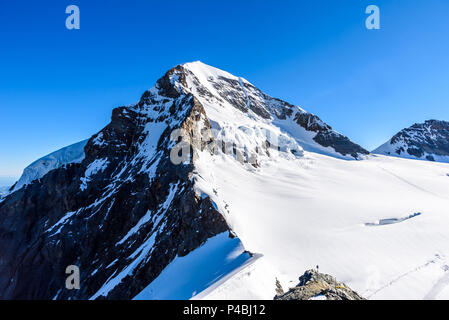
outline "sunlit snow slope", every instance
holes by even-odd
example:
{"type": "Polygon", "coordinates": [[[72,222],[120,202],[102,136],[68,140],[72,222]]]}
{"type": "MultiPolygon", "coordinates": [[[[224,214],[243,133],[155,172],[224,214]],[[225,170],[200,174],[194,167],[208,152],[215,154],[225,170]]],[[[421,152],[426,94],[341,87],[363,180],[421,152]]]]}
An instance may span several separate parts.
{"type": "MultiPolygon", "coordinates": [[[[297,277],[305,270],[319,265],[320,270],[333,275],[367,298],[419,299],[426,297],[439,282],[445,280],[449,262],[445,259],[449,254],[449,186],[449,165],[391,158],[380,156],[361,161],[346,161],[307,152],[304,158],[293,161],[280,159],[259,170],[250,172],[225,157],[214,158],[202,153],[198,173],[205,179],[198,179],[198,187],[206,192],[216,189],[219,195],[214,198],[234,231],[239,235],[247,250],[264,254],[258,263],[265,269],[271,269],[272,273],[260,272],[243,273],[208,295],[207,298],[273,298],[275,277],[280,279],[285,288],[296,284],[297,277]],[[407,217],[419,211],[420,215],[394,224],[372,225],[382,219],[407,217]],[[265,287],[263,292],[257,285],[252,292],[248,288],[269,277],[273,286],[265,287]],[[247,293],[242,296],[239,290],[243,290],[247,293]],[[272,165],[278,168],[273,173],[272,165]]],[[[449,298],[447,294],[438,291],[433,297],[449,298]]]]}

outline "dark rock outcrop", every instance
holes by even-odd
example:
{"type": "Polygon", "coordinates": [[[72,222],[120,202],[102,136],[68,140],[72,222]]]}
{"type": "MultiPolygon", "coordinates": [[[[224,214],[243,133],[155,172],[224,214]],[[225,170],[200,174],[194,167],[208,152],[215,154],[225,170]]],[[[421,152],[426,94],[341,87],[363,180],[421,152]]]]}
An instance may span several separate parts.
{"type": "Polygon", "coordinates": [[[309,300],[313,299],[334,300],[365,300],[359,294],[352,290],[343,283],[339,282],[333,277],[329,275],[320,273],[315,270],[307,270],[299,279],[299,283],[296,287],[292,288],[286,293],[275,296],[274,300],[309,300]]]}
{"type": "Polygon", "coordinates": [[[323,147],[331,147],[338,153],[345,156],[349,155],[356,159],[358,159],[360,155],[366,155],[370,153],[359,145],[352,142],[349,138],[334,131],[330,126],[326,124],[317,116],[309,113],[297,113],[295,116],[295,122],[308,131],[316,132],[316,136],[312,139],[323,147]]]}

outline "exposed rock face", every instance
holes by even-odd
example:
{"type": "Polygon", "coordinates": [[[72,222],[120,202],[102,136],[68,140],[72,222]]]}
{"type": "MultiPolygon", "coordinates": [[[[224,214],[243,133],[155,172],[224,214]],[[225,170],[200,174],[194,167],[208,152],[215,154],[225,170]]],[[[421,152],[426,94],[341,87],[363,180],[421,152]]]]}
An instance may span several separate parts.
{"type": "Polygon", "coordinates": [[[357,144],[356,144],[349,140],[349,138],[340,134],[336,132],[328,125],[323,122],[320,118],[315,115],[308,113],[297,113],[295,116],[295,120],[297,123],[308,131],[316,132],[316,136],[312,139],[322,146],[327,147],[332,147],[336,152],[345,156],[349,155],[356,159],[358,159],[360,155],[365,155],[369,154],[369,152],[357,144]]]}
{"type": "Polygon", "coordinates": [[[429,120],[421,124],[415,124],[408,128],[401,130],[400,132],[393,136],[391,140],[373,151],[373,153],[397,156],[424,160],[435,161],[449,162],[449,122],[434,120],[429,120]]]}
{"type": "MultiPolygon", "coordinates": [[[[215,138],[211,133],[213,125],[238,136],[241,144],[233,143],[231,150],[242,162],[249,161],[240,155],[248,148],[253,148],[256,154],[270,154],[265,145],[267,141],[256,125],[261,122],[264,128],[280,129],[271,124],[275,122],[288,129],[291,124],[307,133],[307,137],[315,135],[315,144],[332,148],[338,154],[356,158],[365,151],[304,110],[268,96],[246,81],[216,69],[198,63],[175,67],[168,71],[153,88],[145,92],[138,103],[113,109],[111,123],[85,143],[84,151],[79,161],[62,163],[35,180],[0,199],[0,299],[130,299],[151,283],[176,256],[184,256],[204,243],[211,237],[230,229],[216,206],[207,195],[199,194],[195,188],[195,162],[199,152],[225,152],[220,148],[205,149],[215,138]],[[170,156],[176,142],[171,135],[175,129],[182,129],[192,156],[178,164],[172,163],[170,156]],[[69,265],[79,266],[81,274],[80,290],[65,289],[66,269],[69,265]],[[235,111],[241,117],[251,119],[252,127],[236,124],[235,111]],[[227,115],[226,121],[213,121],[210,113],[227,115]],[[201,77],[209,71],[210,76],[201,77]]],[[[299,142],[282,132],[280,136],[286,151],[300,157],[299,142]]],[[[251,163],[257,167],[257,160],[251,163]]]]}
{"type": "Polygon", "coordinates": [[[292,288],[287,292],[281,295],[278,295],[273,299],[278,300],[349,300],[365,300],[359,294],[349,288],[343,283],[339,282],[333,277],[329,275],[320,273],[315,270],[307,270],[299,279],[299,283],[296,287],[292,288]]]}

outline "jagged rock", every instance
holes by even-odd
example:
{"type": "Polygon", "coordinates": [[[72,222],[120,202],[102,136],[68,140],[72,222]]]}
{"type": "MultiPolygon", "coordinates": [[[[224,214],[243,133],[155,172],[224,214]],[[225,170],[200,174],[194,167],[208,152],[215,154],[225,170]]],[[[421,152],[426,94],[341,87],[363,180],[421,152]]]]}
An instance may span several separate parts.
{"type": "Polygon", "coordinates": [[[312,139],[323,147],[332,147],[336,152],[345,156],[349,155],[356,159],[357,159],[362,155],[366,155],[370,153],[359,145],[354,143],[346,137],[334,131],[332,127],[323,122],[318,116],[309,113],[299,112],[295,115],[295,122],[308,131],[316,132],[316,136],[312,139]]]}
{"type": "Polygon", "coordinates": [[[315,270],[307,270],[299,279],[299,283],[296,287],[292,288],[286,293],[275,296],[274,300],[309,300],[313,299],[332,300],[365,300],[359,294],[352,290],[343,283],[339,282],[333,277],[327,274],[322,274],[315,270]]]}
{"type": "Polygon", "coordinates": [[[276,295],[279,296],[283,295],[284,293],[284,291],[281,284],[280,283],[278,279],[277,278],[275,283],[276,287],[276,295]]]}

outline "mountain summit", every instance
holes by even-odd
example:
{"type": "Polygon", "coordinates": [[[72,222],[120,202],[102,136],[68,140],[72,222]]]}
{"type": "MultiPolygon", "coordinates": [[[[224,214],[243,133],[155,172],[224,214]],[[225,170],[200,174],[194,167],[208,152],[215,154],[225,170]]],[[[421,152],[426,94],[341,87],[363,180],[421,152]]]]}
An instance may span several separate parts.
{"type": "Polygon", "coordinates": [[[415,124],[408,128],[402,130],[392,137],[393,138],[372,152],[376,154],[381,154],[401,157],[415,159],[444,162],[449,162],[449,122],[436,120],[428,120],[423,123],[415,124]]]}

